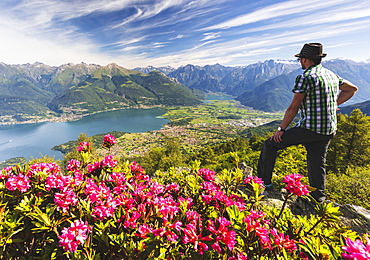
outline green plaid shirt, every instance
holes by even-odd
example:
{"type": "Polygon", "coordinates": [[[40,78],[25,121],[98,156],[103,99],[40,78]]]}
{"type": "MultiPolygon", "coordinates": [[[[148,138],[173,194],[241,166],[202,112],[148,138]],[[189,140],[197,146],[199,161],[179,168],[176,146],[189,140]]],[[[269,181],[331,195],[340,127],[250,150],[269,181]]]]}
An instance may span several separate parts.
{"type": "Polygon", "coordinates": [[[337,106],[337,97],[339,90],[339,85],[343,84],[343,79],[331,71],[321,66],[321,64],[312,66],[306,70],[301,75],[297,76],[293,92],[296,93],[301,93],[305,95],[305,97],[300,106],[300,119],[296,126],[308,129],[323,135],[329,135],[335,132],[337,128],[337,118],[336,114],[337,106]]]}

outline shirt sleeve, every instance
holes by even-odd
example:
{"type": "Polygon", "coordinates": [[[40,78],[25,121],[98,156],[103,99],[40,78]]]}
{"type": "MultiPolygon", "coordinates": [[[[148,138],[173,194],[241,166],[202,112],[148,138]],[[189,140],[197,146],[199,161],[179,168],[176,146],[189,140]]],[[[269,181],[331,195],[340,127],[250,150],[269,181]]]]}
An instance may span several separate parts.
{"type": "Polygon", "coordinates": [[[345,81],[343,78],[336,74],[336,76],[337,76],[339,81],[339,85],[342,85],[345,81]]]}
{"type": "Polygon", "coordinates": [[[308,81],[308,80],[304,75],[300,75],[296,77],[295,83],[294,87],[292,91],[294,93],[298,93],[307,94],[309,86],[308,81]]]}

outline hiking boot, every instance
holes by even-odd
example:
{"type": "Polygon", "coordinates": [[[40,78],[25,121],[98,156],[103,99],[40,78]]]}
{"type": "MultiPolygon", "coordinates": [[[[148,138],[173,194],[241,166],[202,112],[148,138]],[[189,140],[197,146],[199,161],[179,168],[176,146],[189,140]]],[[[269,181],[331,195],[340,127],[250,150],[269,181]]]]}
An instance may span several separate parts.
{"type": "Polygon", "coordinates": [[[273,183],[267,185],[263,185],[265,186],[265,190],[268,191],[274,190],[273,189],[273,183]]]}
{"type": "Polygon", "coordinates": [[[271,183],[272,184],[264,185],[265,187],[264,191],[262,191],[260,195],[264,195],[265,197],[267,196],[269,191],[273,191],[274,190],[273,188],[273,184],[271,183]]]}

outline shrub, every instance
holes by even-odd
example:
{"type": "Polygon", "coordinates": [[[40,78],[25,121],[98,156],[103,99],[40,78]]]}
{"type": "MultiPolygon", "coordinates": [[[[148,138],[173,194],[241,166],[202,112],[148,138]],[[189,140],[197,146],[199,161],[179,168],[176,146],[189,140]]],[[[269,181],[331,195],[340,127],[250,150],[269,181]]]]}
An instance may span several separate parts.
{"type": "Polygon", "coordinates": [[[331,200],[335,201],[341,204],[348,204],[359,205],[370,210],[370,206],[369,191],[368,187],[370,186],[370,168],[352,167],[347,170],[346,174],[339,174],[329,173],[327,176],[327,186],[326,191],[331,200]]]}
{"type": "MultiPolygon", "coordinates": [[[[308,187],[300,182],[302,175],[295,174],[284,177],[283,181],[287,186],[288,193],[281,208],[267,206],[262,203],[264,186],[261,180],[253,176],[244,177],[241,169],[225,170],[218,173],[199,167],[200,163],[195,161],[189,168],[178,169],[172,167],[166,172],[158,171],[150,175],[137,163],[118,162],[110,155],[97,161],[89,162],[89,149],[80,149],[84,163],[72,158],[64,170],[56,162],[42,163],[35,163],[29,166],[4,168],[0,177],[0,255],[5,259],[185,259],[338,259],[342,256],[350,257],[356,244],[359,249],[362,241],[354,232],[345,229],[339,222],[339,209],[331,204],[316,204],[317,215],[295,216],[285,206],[287,201],[296,196],[306,196],[308,187]]],[[[363,245],[365,252],[369,249],[363,245]]],[[[85,148],[90,146],[84,143],[85,148]]]]}

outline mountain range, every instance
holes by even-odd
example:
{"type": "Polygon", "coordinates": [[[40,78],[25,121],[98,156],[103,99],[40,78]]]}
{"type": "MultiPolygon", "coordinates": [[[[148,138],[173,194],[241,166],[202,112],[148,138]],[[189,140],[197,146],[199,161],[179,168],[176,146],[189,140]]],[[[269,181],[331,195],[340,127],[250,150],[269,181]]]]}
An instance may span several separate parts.
{"type": "MultiPolygon", "coordinates": [[[[106,66],[82,63],[78,64],[66,64],[59,66],[50,66],[40,63],[16,65],[8,65],[0,62],[0,118],[3,122],[12,121],[25,121],[41,116],[80,115],[109,110],[130,107],[161,106],[194,105],[200,104],[201,94],[210,93],[224,93],[235,97],[242,105],[267,112],[282,111],[288,106],[293,95],[291,91],[296,76],[303,72],[297,61],[267,60],[246,66],[231,67],[218,64],[202,66],[197,66],[189,64],[176,69],[169,66],[127,69],[113,63],[106,66]]],[[[370,63],[339,59],[323,61],[323,66],[332,70],[341,76],[357,85],[359,89],[358,93],[346,104],[349,108],[342,107],[341,111],[348,111],[361,106],[369,115],[370,91],[370,63]]]]}
{"type": "MultiPolygon", "coordinates": [[[[280,111],[285,110],[290,103],[293,94],[291,90],[295,81],[296,76],[303,72],[298,62],[294,61],[275,60],[269,60],[242,67],[226,67],[219,64],[201,67],[200,66],[188,65],[173,70],[151,67],[166,74],[167,76],[176,78],[178,81],[191,89],[198,89],[207,92],[222,92],[233,96],[243,105],[267,112],[280,111]]],[[[322,62],[323,66],[333,71],[345,79],[350,81],[358,86],[359,90],[353,98],[344,104],[347,106],[351,105],[351,109],[343,109],[343,111],[352,111],[354,107],[359,107],[366,108],[366,101],[370,101],[370,59],[365,62],[356,62],[351,60],[339,59],[335,59],[322,62]]],[[[134,70],[144,70],[144,68],[135,68],[134,70]]]]}

